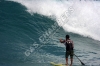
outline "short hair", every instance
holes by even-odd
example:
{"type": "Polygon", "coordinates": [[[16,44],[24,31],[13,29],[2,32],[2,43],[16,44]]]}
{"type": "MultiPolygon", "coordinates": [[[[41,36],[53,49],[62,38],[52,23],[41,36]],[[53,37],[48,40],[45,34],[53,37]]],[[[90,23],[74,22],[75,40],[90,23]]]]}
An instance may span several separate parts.
{"type": "Polygon", "coordinates": [[[66,35],[66,38],[70,38],[70,36],[68,35],[66,35]]]}

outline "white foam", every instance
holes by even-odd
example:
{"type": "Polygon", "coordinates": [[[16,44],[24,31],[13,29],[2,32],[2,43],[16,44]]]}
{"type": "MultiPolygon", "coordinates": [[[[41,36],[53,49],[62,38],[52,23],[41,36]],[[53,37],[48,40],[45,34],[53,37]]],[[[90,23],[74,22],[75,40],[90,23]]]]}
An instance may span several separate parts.
{"type": "Polygon", "coordinates": [[[20,3],[26,7],[28,12],[31,14],[36,13],[44,15],[50,17],[54,16],[55,18],[55,20],[61,20],[58,22],[59,26],[62,26],[65,31],[76,33],[81,35],[88,36],[92,38],[100,41],[99,36],[100,38],[100,29],[99,24],[100,26],[100,19],[99,21],[100,15],[100,3],[97,1],[74,1],[70,0],[72,1],[60,0],[9,0],[12,1],[18,2],[20,3]],[[67,13],[68,14],[64,16],[68,17],[68,19],[63,21],[60,19],[64,19],[61,16],[65,14],[67,11],[67,13]],[[70,6],[72,6],[73,12],[70,12],[72,13],[68,12],[68,10],[70,6]],[[62,23],[64,24],[59,24],[62,23]],[[69,15],[68,13],[69,13],[70,13],[69,15]]]}

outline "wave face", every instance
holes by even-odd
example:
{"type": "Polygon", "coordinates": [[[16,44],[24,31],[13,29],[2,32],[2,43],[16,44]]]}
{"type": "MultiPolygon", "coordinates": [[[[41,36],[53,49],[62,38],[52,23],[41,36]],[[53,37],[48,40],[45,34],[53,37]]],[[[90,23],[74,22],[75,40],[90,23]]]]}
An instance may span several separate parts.
{"type": "MultiPolygon", "coordinates": [[[[99,18],[100,10],[99,8],[100,6],[98,1],[75,1],[55,0],[11,0],[1,0],[0,3],[0,66],[45,66],[51,66],[50,63],[51,62],[57,62],[65,63],[65,56],[64,58],[65,50],[65,46],[60,43],[59,42],[58,38],[62,38],[64,39],[66,34],[69,34],[74,42],[75,46],[75,54],[87,65],[100,65],[100,48],[99,50],[100,45],[100,41],[99,36],[100,38],[99,24],[100,26],[99,18]]],[[[74,58],[74,65],[80,65],[80,64],[79,60],[75,57],[74,58]]]]}
{"type": "Polygon", "coordinates": [[[9,63],[13,62],[14,63],[24,62],[24,58],[26,57],[25,52],[29,49],[31,45],[35,42],[39,43],[39,39],[38,38],[50,27],[50,23],[52,25],[55,21],[52,20],[47,17],[37,14],[32,15],[34,16],[30,15],[27,11],[26,13],[26,8],[18,3],[9,1],[1,1],[0,4],[0,54],[1,52],[0,58],[0,62],[7,63],[5,62],[9,63]]]}

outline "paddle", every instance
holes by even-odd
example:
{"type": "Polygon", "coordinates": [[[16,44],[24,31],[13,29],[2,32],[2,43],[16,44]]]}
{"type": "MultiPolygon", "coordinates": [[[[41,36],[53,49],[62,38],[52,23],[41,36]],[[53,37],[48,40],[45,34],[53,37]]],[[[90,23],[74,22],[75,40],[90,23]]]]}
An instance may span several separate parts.
{"type": "Polygon", "coordinates": [[[81,63],[83,65],[85,65],[78,57],[74,54],[78,59],[81,63]]]}

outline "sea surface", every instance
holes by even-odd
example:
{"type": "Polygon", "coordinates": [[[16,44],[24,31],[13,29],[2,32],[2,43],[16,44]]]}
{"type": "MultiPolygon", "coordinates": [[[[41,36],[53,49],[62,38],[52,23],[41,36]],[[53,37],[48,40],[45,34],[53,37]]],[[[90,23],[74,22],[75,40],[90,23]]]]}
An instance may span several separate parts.
{"type": "MultiPolygon", "coordinates": [[[[74,52],[77,57],[74,56],[73,66],[81,66],[81,62],[76,58],[78,57],[85,65],[90,66],[100,66],[100,1],[95,1],[90,0],[86,1],[72,0],[69,1],[65,0],[0,0],[0,66],[52,66],[50,63],[50,62],[61,63],[65,64],[66,63],[65,58],[65,48],[64,44],[60,43],[59,40],[60,39],[65,39],[66,34],[70,35],[70,39],[72,39],[74,43],[74,52]]],[[[70,65],[70,61],[69,59],[69,63],[70,65]]]]}

